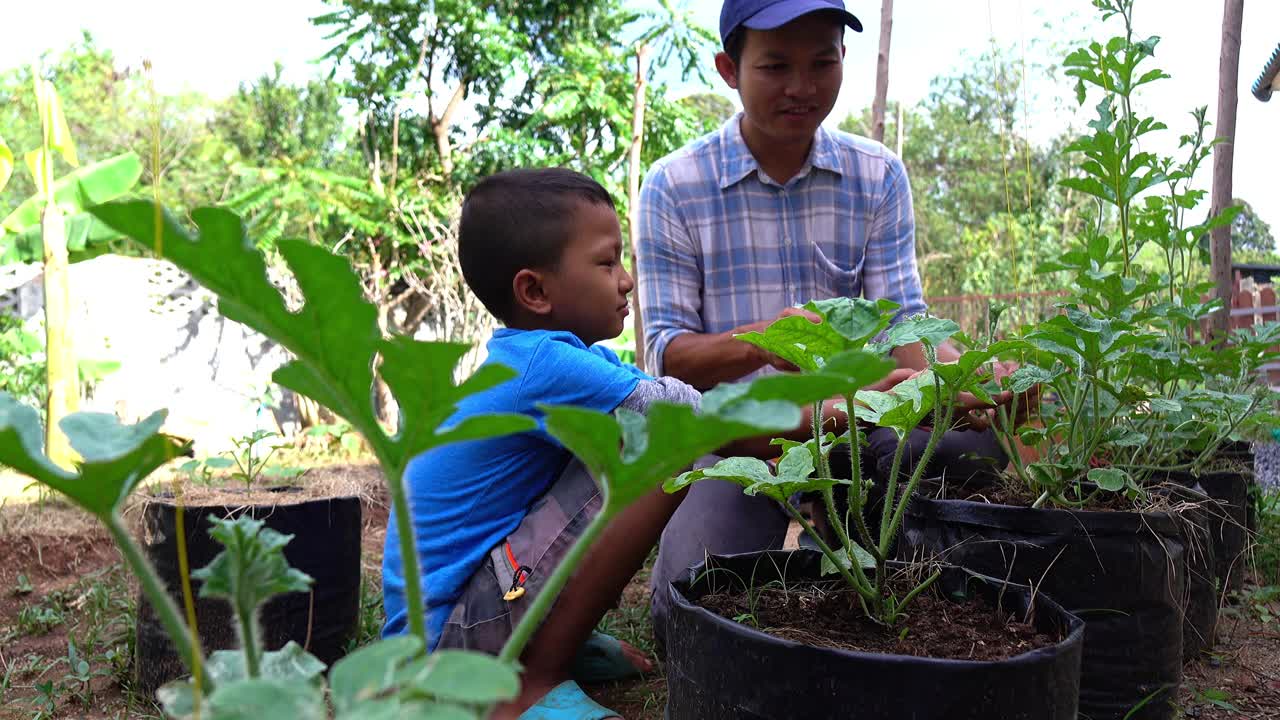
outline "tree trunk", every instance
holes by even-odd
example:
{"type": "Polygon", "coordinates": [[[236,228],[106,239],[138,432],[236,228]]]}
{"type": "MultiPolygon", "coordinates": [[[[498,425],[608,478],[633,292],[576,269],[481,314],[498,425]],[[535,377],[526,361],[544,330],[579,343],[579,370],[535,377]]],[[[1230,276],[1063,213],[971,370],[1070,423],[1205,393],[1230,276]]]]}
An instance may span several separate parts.
{"type": "MultiPolygon", "coordinates": [[[[1231,203],[1234,150],[1238,96],[1239,58],[1244,0],[1224,0],[1224,11],[1222,27],[1216,136],[1226,139],[1214,148],[1214,156],[1211,214],[1216,215],[1231,203]]],[[[1226,307],[1213,315],[1214,337],[1224,339],[1228,332],[1233,293],[1231,268],[1232,260],[1231,229],[1229,225],[1211,230],[1211,266],[1217,297],[1223,300],[1226,307]]]]}
{"type": "Polygon", "coordinates": [[[53,462],[65,468],[71,468],[74,455],[59,426],[60,421],[78,408],[78,372],[69,333],[70,299],[68,276],[68,259],[65,238],[64,218],[54,203],[46,203],[42,218],[42,236],[44,261],[43,280],[46,344],[46,375],[48,392],[46,406],[46,453],[53,462]]]}
{"type": "MultiPolygon", "coordinates": [[[[629,150],[628,185],[628,234],[633,276],[638,277],[637,241],[638,235],[638,196],[641,178],[641,156],[643,137],[647,82],[646,78],[647,64],[650,49],[647,44],[641,44],[636,52],[637,67],[635,86],[631,143],[629,150]]],[[[643,370],[645,366],[644,349],[644,332],[639,299],[639,288],[633,293],[632,306],[636,366],[643,370]]]]}
{"type": "Polygon", "coordinates": [[[878,142],[884,142],[885,122],[884,118],[886,109],[889,68],[889,61],[893,8],[893,0],[882,0],[881,25],[881,30],[877,60],[875,97],[872,108],[872,138],[878,142]]]}

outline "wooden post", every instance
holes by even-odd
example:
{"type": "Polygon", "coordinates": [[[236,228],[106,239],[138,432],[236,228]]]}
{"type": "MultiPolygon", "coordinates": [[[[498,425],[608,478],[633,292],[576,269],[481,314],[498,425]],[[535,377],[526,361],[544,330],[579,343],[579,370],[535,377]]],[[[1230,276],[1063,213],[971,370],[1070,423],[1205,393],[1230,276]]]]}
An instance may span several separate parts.
{"type": "Polygon", "coordinates": [[[877,60],[875,96],[872,108],[872,138],[878,142],[884,142],[885,122],[884,118],[886,109],[889,67],[889,57],[892,26],[893,0],[882,0],[881,29],[878,55],[877,60]]]}
{"type": "MultiPolygon", "coordinates": [[[[638,198],[641,176],[641,160],[646,102],[647,76],[647,63],[651,48],[646,44],[641,44],[636,51],[637,68],[635,82],[631,144],[629,150],[628,185],[628,235],[633,277],[638,277],[638,261],[636,252],[638,232],[638,198]]],[[[640,295],[638,285],[632,297],[632,314],[635,348],[635,365],[644,370],[644,334],[639,299],[640,295]]]]}
{"type": "MultiPolygon", "coordinates": [[[[1214,147],[1213,181],[1211,197],[1211,214],[1216,215],[1230,204],[1232,197],[1232,180],[1238,97],[1239,59],[1244,0],[1224,0],[1224,11],[1222,29],[1216,135],[1226,140],[1214,147]]],[[[1211,230],[1211,273],[1215,283],[1216,295],[1227,307],[1214,315],[1213,324],[1214,336],[1219,340],[1226,337],[1230,321],[1229,311],[1233,294],[1232,289],[1231,264],[1232,260],[1231,229],[1229,225],[1211,230]]]]}
{"type": "Polygon", "coordinates": [[[896,132],[897,136],[896,153],[900,159],[903,157],[905,138],[905,116],[904,107],[901,101],[897,101],[897,123],[896,132]]]}

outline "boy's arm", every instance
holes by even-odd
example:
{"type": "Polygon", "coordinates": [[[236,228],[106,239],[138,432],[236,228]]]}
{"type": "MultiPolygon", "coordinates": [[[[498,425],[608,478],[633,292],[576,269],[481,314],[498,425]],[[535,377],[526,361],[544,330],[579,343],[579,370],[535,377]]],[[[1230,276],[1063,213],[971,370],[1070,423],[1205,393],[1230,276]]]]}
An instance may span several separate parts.
{"type": "MultiPolygon", "coordinates": [[[[644,414],[653,402],[660,402],[692,405],[696,410],[700,408],[701,393],[691,386],[676,378],[667,376],[650,380],[644,379],[640,380],[633,391],[619,406],[644,414]]],[[[735,441],[717,450],[716,454],[723,456],[743,455],[766,459],[771,459],[781,455],[778,446],[770,444],[773,438],[781,437],[802,442],[812,437],[812,411],[810,407],[803,407],[801,421],[793,430],[773,435],[764,435],[735,441]]],[[[846,413],[835,406],[843,400],[831,399],[823,403],[824,430],[840,434],[848,430],[848,418],[846,413]]],[[[869,388],[885,390],[905,378],[910,373],[902,370],[895,370],[887,377],[869,388]]]]}

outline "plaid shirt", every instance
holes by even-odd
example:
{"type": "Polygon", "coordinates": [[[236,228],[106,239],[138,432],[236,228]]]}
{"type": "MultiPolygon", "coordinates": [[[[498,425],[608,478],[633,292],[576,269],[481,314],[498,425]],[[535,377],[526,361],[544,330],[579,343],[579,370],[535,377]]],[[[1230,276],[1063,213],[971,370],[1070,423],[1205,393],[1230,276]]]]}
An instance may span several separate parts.
{"type": "Polygon", "coordinates": [[[913,209],[907,175],[901,161],[881,144],[842,132],[818,129],[809,159],[784,186],[765,176],[741,135],[739,114],[717,130],[654,164],[640,192],[637,254],[639,294],[645,333],[646,364],[652,375],[662,376],[664,351],[673,338],[685,332],[718,333],[777,316],[783,309],[812,300],[842,296],[892,299],[902,306],[899,317],[925,312],[915,254],[913,209]]]}

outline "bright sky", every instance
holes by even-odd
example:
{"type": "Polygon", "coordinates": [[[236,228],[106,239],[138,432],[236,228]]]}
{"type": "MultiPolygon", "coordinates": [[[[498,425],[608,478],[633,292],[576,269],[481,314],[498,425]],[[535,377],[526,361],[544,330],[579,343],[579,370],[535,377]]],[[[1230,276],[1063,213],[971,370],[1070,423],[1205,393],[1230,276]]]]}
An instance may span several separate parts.
{"type": "MultiPolygon", "coordinates": [[[[168,90],[186,85],[213,95],[227,95],[243,82],[268,71],[275,59],[284,62],[288,79],[303,80],[321,72],[308,64],[331,45],[307,19],[327,9],[321,0],[224,0],[218,4],[132,0],[52,0],[42,3],[10,3],[4,12],[8,27],[36,29],[8,35],[0,46],[0,69],[31,61],[44,49],[61,50],[76,39],[81,28],[88,29],[125,64],[137,67],[145,57],[152,60],[160,88],[168,90]]],[[[897,0],[893,33],[889,98],[913,104],[927,95],[930,79],[960,65],[962,58],[990,49],[992,36],[1004,48],[1019,48],[1037,38],[1064,42],[1087,35],[1100,40],[1120,31],[1115,23],[1100,32],[1088,0],[897,0]]],[[[1215,118],[1222,0],[1138,0],[1136,22],[1138,34],[1162,36],[1155,63],[1174,77],[1151,87],[1140,99],[1141,106],[1170,123],[1167,139],[1151,149],[1170,153],[1187,126],[1177,124],[1196,105],[1209,105],[1209,119],[1215,118]]],[[[1280,227],[1280,99],[1261,104],[1248,90],[1280,38],[1280,1],[1247,0],[1242,39],[1234,194],[1251,202],[1277,234],[1280,227]]],[[[866,32],[847,35],[846,81],[832,123],[872,102],[880,11],[879,0],[847,0],[847,7],[861,18],[866,32]]],[[[1024,133],[1036,139],[1050,138],[1075,119],[1049,110],[1030,115],[1024,133]]],[[[686,0],[703,24],[715,31],[718,27],[719,3],[712,0],[686,0]]],[[[1028,78],[1031,95],[1049,98],[1061,93],[1045,77],[1028,78]]],[[[1206,165],[1199,181],[1207,188],[1211,169],[1206,165]]]]}

